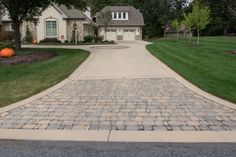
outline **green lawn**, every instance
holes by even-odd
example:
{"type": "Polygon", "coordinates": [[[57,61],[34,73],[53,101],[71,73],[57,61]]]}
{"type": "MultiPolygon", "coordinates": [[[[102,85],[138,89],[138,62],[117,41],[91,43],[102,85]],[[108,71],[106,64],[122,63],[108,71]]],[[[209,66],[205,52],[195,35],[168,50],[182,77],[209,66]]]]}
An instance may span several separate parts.
{"type": "Polygon", "coordinates": [[[181,39],[177,43],[176,39],[156,40],[152,44],[147,46],[147,48],[151,53],[162,61],[171,68],[188,80],[197,86],[204,90],[217,96],[230,101],[236,103],[236,55],[225,54],[224,52],[230,50],[236,50],[236,37],[205,37],[201,39],[201,45],[197,46],[194,44],[189,43],[186,39],[181,39]]]}
{"type": "Polygon", "coordinates": [[[62,49],[23,49],[23,51],[18,53],[33,53],[36,51],[42,53],[48,51],[58,54],[55,58],[49,60],[31,64],[25,65],[17,65],[9,67],[5,66],[0,66],[0,107],[2,107],[21,100],[31,96],[40,92],[58,83],[70,75],[82,62],[86,60],[90,53],[82,50],[62,49]]]}

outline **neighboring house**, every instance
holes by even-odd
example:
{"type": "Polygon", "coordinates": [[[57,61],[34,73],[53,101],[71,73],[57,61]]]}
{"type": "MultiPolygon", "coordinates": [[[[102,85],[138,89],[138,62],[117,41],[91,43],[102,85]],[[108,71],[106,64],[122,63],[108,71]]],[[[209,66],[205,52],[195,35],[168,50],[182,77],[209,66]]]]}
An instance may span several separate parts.
{"type": "Polygon", "coordinates": [[[72,35],[74,24],[76,23],[78,30],[78,40],[81,41],[83,40],[84,36],[92,35],[93,33],[93,23],[91,19],[91,15],[90,10],[83,12],[79,10],[75,9],[69,9],[65,6],[63,5],[59,6],[57,5],[53,5],[44,11],[39,18],[36,28],[37,32],[37,40],[39,41],[45,38],[57,38],[60,40],[65,41],[65,40],[69,41],[72,39],[72,35]]]}
{"type": "MultiPolygon", "coordinates": [[[[168,26],[167,24],[166,31],[166,37],[172,37],[170,38],[175,37],[177,36],[177,32],[171,25],[170,23],[168,26]]],[[[189,35],[192,36],[192,34],[193,33],[189,32],[189,30],[184,27],[186,26],[181,26],[180,32],[179,33],[179,37],[189,37],[189,35]]]]}
{"type": "MultiPolygon", "coordinates": [[[[86,10],[88,11],[81,11],[73,8],[69,9],[65,6],[63,5],[59,6],[57,5],[53,5],[49,7],[44,11],[43,11],[39,17],[36,17],[38,22],[37,23],[29,22],[23,22],[23,23],[21,27],[22,41],[24,39],[26,32],[27,25],[32,34],[34,39],[38,41],[40,41],[46,38],[56,38],[62,41],[62,42],[67,41],[71,41],[72,37],[72,32],[74,29],[74,24],[76,24],[78,32],[78,40],[82,41],[84,37],[85,36],[94,34],[93,33],[93,28],[95,25],[93,21],[91,19],[91,14],[89,9],[86,10]]],[[[3,30],[6,31],[13,31],[11,20],[8,16],[7,14],[3,16],[2,15],[3,30]]]]}
{"type": "MultiPolygon", "coordinates": [[[[105,37],[105,29],[103,24],[97,17],[93,22],[89,8],[87,11],[82,11],[73,8],[69,9],[65,6],[52,5],[43,11],[39,17],[35,17],[37,22],[38,23],[28,22],[24,21],[21,27],[21,35],[22,41],[26,34],[27,26],[32,34],[34,40],[40,41],[46,38],[57,38],[63,42],[67,41],[69,42],[74,38],[73,33],[75,23],[77,28],[77,37],[78,41],[83,41],[84,37],[90,35],[96,35],[105,37]]],[[[131,6],[106,6],[101,12],[108,10],[112,11],[111,12],[112,20],[108,27],[107,32],[107,40],[111,41],[112,40],[142,40],[142,27],[144,26],[144,22],[142,13],[138,10],[131,6]]],[[[12,22],[7,13],[1,17],[2,25],[2,30],[6,32],[13,32],[12,22]]],[[[99,16],[99,13],[95,14],[99,16]]]]}
{"type": "Polygon", "coordinates": [[[142,40],[142,27],[144,26],[144,22],[143,15],[140,11],[131,6],[108,6],[104,8],[101,11],[96,14],[96,23],[98,26],[98,35],[108,39],[105,40],[115,40],[113,41],[120,40],[130,41],[135,40],[142,40]],[[102,11],[103,12],[107,12],[105,11],[109,11],[111,12],[112,20],[110,24],[108,26],[107,30],[105,30],[105,26],[100,17],[102,11]]]}

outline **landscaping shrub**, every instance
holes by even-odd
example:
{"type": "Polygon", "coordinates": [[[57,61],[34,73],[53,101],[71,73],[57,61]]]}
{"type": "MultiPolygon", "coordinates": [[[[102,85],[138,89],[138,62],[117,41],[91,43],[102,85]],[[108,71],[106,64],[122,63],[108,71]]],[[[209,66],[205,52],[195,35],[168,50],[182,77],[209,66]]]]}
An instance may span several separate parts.
{"type": "Polygon", "coordinates": [[[24,39],[24,42],[27,43],[32,43],[33,39],[32,33],[30,31],[28,25],[26,28],[26,35],[24,39]]]}
{"type": "Polygon", "coordinates": [[[94,42],[97,43],[101,43],[103,41],[103,37],[101,36],[94,36],[94,42]]]}
{"type": "Polygon", "coordinates": [[[10,48],[14,49],[14,44],[12,43],[0,43],[0,50],[1,50],[5,48],[10,48]]]}
{"type": "Polygon", "coordinates": [[[87,43],[91,43],[93,40],[94,39],[93,36],[85,36],[84,38],[84,42],[87,43]]]}
{"type": "Polygon", "coordinates": [[[56,38],[46,38],[42,40],[41,39],[40,43],[61,43],[61,41],[56,38]]]}

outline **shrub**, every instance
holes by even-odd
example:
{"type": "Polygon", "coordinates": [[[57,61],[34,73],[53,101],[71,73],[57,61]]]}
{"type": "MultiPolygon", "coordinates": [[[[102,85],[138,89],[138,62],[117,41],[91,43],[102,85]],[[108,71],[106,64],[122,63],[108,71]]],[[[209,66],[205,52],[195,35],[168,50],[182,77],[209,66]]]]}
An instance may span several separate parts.
{"type": "Polygon", "coordinates": [[[26,35],[24,39],[25,42],[28,43],[32,43],[33,39],[33,38],[28,26],[26,28],[26,35]]]}
{"type": "Polygon", "coordinates": [[[94,39],[93,36],[85,36],[84,38],[84,42],[87,43],[91,43],[93,40],[94,39]]]}
{"type": "Polygon", "coordinates": [[[42,40],[41,39],[40,43],[61,43],[61,41],[56,38],[46,38],[42,40]]]}
{"type": "Polygon", "coordinates": [[[14,47],[15,47],[13,43],[0,43],[0,50],[1,50],[5,48],[10,48],[14,49],[14,47]]]}
{"type": "Polygon", "coordinates": [[[97,43],[101,43],[103,41],[103,37],[101,36],[94,36],[94,42],[97,43]]]}

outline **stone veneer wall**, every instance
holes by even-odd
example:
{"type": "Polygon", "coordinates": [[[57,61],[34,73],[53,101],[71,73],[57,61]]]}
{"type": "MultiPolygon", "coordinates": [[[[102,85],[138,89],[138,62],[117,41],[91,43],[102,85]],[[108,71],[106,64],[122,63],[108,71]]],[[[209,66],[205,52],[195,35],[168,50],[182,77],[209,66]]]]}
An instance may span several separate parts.
{"type": "Polygon", "coordinates": [[[82,20],[67,20],[67,37],[68,41],[71,41],[72,37],[73,25],[75,21],[76,23],[78,28],[78,32],[79,34],[78,33],[79,39],[79,41],[82,41],[84,37],[84,32],[83,34],[84,30],[84,24],[85,20],[81,21],[82,20]]]}

